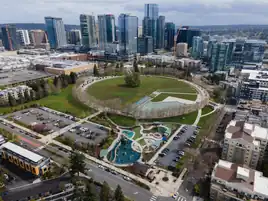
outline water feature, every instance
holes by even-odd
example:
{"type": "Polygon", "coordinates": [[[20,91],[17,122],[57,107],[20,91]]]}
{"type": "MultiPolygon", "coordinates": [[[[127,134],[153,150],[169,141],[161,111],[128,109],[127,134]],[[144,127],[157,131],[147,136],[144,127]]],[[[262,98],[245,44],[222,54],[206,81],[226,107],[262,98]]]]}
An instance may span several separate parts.
{"type": "Polygon", "coordinates": [[[137,152],[132,149],[132,141],[128,139],[124,138],[122,139],[121,139],[109,153],[107,159],[108,157],[108,160],[115,163],[115,164],[126,165],[131,164],[135,162],[140,159],[141,155],[141,153],[137,152]]]}
{"type": "Polygon", "coordinates": [[[127,130],[123,130],[122,133],[126,135],[128,138],[132,138],[133,137],[135,133],[133,131],[127,130]]]}

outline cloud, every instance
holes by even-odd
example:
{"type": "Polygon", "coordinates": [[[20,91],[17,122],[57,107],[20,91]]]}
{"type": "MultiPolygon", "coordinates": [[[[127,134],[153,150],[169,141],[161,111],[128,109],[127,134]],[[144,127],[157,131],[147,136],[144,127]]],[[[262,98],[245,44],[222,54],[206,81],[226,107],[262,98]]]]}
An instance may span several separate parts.
{"type": "Polygon", "coordinates": [[[187,25],[232,24],[267,24],[268,20],[268,0],[164,0],[137,0],[133,1],[125,0],[45,0],[23,0],[18,3],[18,0],[0,0],[1,1],[0,23],[31,22],[44,22],[44,17],[49,16],[62,17],[65,24],[79,24],[79,16],[81,13],[88,14],[92,14],[96,16],[99,14],[113,14],[117,17],[121,13],[130,13],[139,17],[140,23],[144,14],[144,3],[155,3],[159,4],[160,15],[166,16],[166,21],[171,21],[178,25],[187,25]]]}

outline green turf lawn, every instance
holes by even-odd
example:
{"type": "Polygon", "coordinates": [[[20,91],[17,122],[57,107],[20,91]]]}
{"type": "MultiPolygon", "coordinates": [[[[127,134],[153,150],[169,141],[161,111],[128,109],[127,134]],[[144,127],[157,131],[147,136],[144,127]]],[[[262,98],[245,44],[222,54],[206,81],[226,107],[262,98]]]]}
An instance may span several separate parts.
{"type": "Polygon", "coordinates": [[[199,111],[195,111],[184,115],[173,117],[159,119],[145,120],[140,120],[143,122],[171,122],[183,124],[188,124],[190,125],[194,123],[196,119],[198,112],[199,111]]]}
{"type": "Polygon", "coordinates": [[[109,114],[106,115],[113,121],[113,122],[119,126],[128,127],[133,127],[135,125],[136,121],[134,118],[120,115],[114,114],[109,113],[109,114]]]}
{"type": "Polygon", "coordinates": [[[120,77],[118,78],[105,80],[94,84],[90,86],[87,90],[89,94],[100,100],[107,100],[116,98],[120,98],[124,105],[129,104],[136,102],[145,96],[149,96],[153,92],[157,90],[162,91],[164,90],[170,92],[181,92],[196,93],[195,89],[190,86],[184,82],[169,78],[156,77],[150,76],[141,76],[141,83],[140,87],[132,88],[126,87],[125,84],[124,77],[120,77]]]}
{"type": "Polygon", "coordinates": [[[67,88],[63,89],[62,90],[59,94],[55,95],[49,95],[49,96],[39,100],[34,101],[21,105],[20,105],[13,107],[0,107],[0,113],[9,113],[15,110],[19,110],[20,109],[24,106],[35,104],[39,104],[46,107],[57,110],[57,111],[66,112],[71,114],[77,117],[85,117],[89,115],[93,112],[93,110],[82,104],[78,101],[73,98],[72,95],[72,89],[73,85],[69,85],[67,88]]]}
{"type": "Polygon", "coordinates": [[[207,105],[203,108],[202,109],[202,115],[204,115],[213,111],[214,109],[212,106],[208,105],[207,105]]]}
{"type": "Polygon", "coordinates": [[[141,128],[140,125],[138,128],[137,126],[134,130],[135,134],[133,138],[135,140],[141,137],[142,136],[140,132],[141,128]]]}
{"type": "Polygon", "coordinates": [[[172,94],[166,93],[162,93],[160,94],[150,101],[155,102],[157,102],[162,101],[168,97],[169,96],[179,98],[188,100],[195,101],[197,97],[197,94],[192,94],[194,95],[188,94],[172,94]]]}

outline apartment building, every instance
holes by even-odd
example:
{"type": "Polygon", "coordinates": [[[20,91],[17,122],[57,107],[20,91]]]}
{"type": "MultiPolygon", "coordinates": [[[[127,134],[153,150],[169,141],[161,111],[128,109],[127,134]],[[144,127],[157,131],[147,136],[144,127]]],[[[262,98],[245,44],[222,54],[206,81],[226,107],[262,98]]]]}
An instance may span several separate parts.
{"type": "Polygon", "coordinates": [[[264,177],[262,172],[257,171],[238,164],[222,160],[219,161],[214,167],[211,177],[210,200],[215,201],[233,201],[256,200],[268,200],[268,178],[264,177]]]}
{"type": "Polygon", "coordinates": [[[36,176],[40,176],[44,174],[49,170],[50,166],[50,159],[46,157],[40,155],[36,153],[19,146],[13,143],[9,142],[5,143],[0,146],[0,151],[2,158],[2,159],[14,164],[20,168],[26,171],[31,173],[36,176]]]}
{"type": "Polygon", "coordinates": [[[9,93],[15,100],[19,99],[20,93],[23,97],[26,90],[30,96],[30,90],[31,92],[32,88],[25,85],[20,85],[15,87],[4,89],[5,90],[0,90],[0,105],[7,105],[9,101],[8,96],[9,98],[9,93]]]}
{"type": "Polygon", "coordinates": [[[243,164],[251,168],[256,169],[257,165],[261,164],[267,152],[268,130],[267,128],[264,128],[256,124],[251,124],[244,121],[238,121],[232,120],[228,125],[225,131],[225,137],[223,145],[222,155],[222,159],[239,164],[243,164]]]}
{"type": "Polygon", "coordinates": [[[247,100],[251,100],[255,99],[260,100],[264,102],[268,101],[268,71],[250,70],[242,70],[241,73],[245,80],[241,86],[240,93],[240,98],[247,100]]]}

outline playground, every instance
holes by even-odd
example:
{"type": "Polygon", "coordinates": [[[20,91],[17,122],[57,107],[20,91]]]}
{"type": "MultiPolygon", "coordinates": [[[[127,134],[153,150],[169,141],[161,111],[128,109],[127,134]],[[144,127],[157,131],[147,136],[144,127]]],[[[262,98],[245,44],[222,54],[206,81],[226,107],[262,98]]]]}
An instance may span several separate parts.
{"type": "Polygon", "coordinates": [[[119,130],[118,137],[114,143],[109,147],[106,159],[118,166],[126,166],[130,165],[139,160],[141,160],[142,154],[143,152],[147,153],[154,152],[168,139],[171,134],[171,128],[162,124],[154,123],[149,124],[139,124],[139,129],[131,130],[124,129],[118,128],[119,130]]]}

